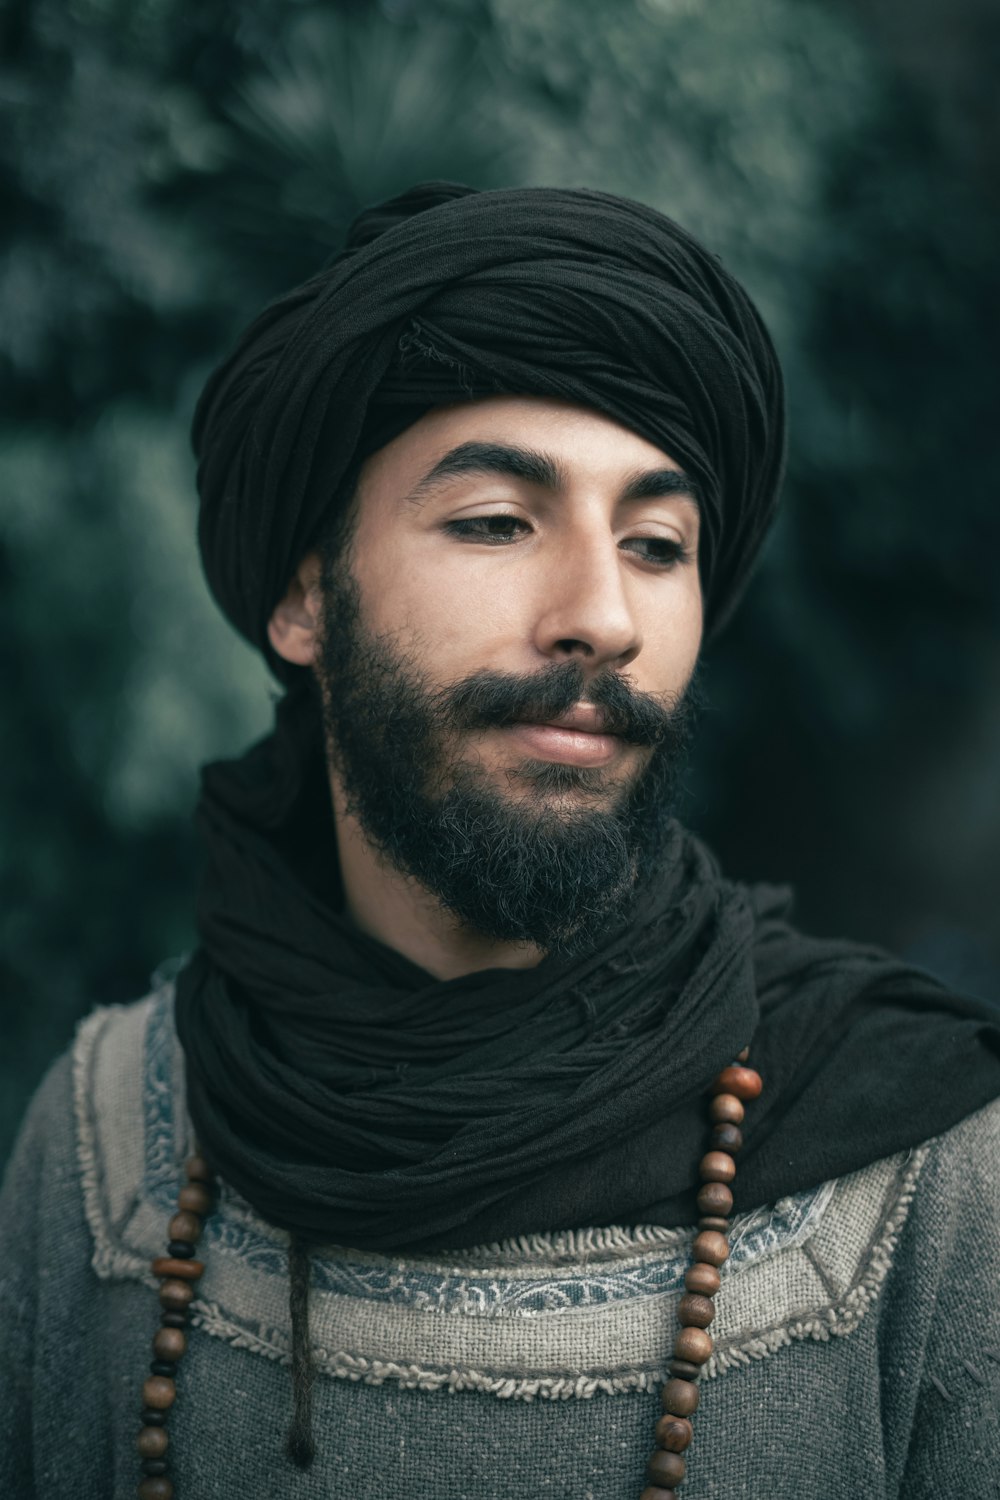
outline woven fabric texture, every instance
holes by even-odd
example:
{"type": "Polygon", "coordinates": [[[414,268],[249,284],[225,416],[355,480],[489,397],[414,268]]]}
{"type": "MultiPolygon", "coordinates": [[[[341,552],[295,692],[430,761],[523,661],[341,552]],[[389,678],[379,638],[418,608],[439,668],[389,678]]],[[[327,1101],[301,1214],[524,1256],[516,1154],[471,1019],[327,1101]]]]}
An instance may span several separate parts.
{"type": "MultiPolygon", "coordinates": [[[[691,1234],[666,1225],[595,1227],[432,1257],[381,1255],[328,1246],[313,1261],[311,1341],[321,1375],[316,1387],[317,1463],[302,1474],[282,1456],[290,1405],[286,1238],[226,1192],[206,1232],[206,1270],[169,1435],[178,1500],[239,1495],[396,1500],[637,1500],[691,1234]]],[[[1000,1445],[1000,1181],[1000,1105],[992,1105],[927,1146],[740,1220],[718,1304],[718,1348],[705,1380],[685,1493],[689,1500],[739,1496],[808,1500],[836,1491],[873,1499],[937,1493],[972,1500],[993,1496],[1000,1445]]],[[[72,1489],[89,1500],[133,1496],[137,1481],[138,1394],[158,1313],[148,1258],[159,1252],[189,1137],[168,987],[139,1005],[95,1013],[82,1027],[73,1054],[56,1064],[33,1103],[6,1177],[0,1209],[0,1494],[28,1499],[72,1489]]]]}

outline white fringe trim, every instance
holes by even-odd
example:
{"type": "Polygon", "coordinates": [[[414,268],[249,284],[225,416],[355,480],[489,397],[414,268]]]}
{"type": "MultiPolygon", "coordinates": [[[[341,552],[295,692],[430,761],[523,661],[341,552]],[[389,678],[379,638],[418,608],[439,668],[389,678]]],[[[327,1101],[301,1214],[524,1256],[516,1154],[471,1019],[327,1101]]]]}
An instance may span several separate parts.
{"type": "Polygon", "coordinates": [[[93,1069],[97,1048],[105,1028],[122,1007],[100,1007],[82,1020],[78,1027],[72,1058],[74,1100],[77,1130],[77,1157],[81,1179],[85,1214],[94,1244],[91,1265],[99,1277],[138,1280],[153,1288],[157,1286],[147,1260],[112,1240],[108,1227],[108,1219],[102,1197],[97,1131],[94,1109],[93,1069]]]}
{"type": "MultiPolygon", "coordinates": [[[[588,1399],[598,1395],[657,1390],[667,1377],[666,1369],[634,1370],[615,1375],[590,1373],[530,1377],[501,1372],[485,1372],[465,1367],[442,1368],[369,1358],[343,1350],[331,1352],[315,1344],[310,1351],[315,1367],[326,1376],[377,1386],[393,1380],[406,1389],[450,1392],[477,1391],[505,1399],[529,1401],[539,1398],[553,1400],[588,1399]]],[[[255,1333],[230,1321],[216,1304],[195,1300],[191,1309],[191,1322],[210,1335],[287,1367],[291,1364],[290,1340],[274,1329],[255,1333]]]]}
{"type": "Polygon", "coordinates": [[[654,1225],[641,1225],[635,1227],[609,1226],[534,1233],[459,1250],[442,1252],[449,1267],[483,1264],[495,1265],[507,1262],[522,1264],[526,1261],[553,1264],[578,1262],[588,1257],[600,1256],[603,1260],[629,1256],[639,1249],[674,1249],[693,1237],[695,1231],[685,1228],[666,1228],[654,1225]]]}

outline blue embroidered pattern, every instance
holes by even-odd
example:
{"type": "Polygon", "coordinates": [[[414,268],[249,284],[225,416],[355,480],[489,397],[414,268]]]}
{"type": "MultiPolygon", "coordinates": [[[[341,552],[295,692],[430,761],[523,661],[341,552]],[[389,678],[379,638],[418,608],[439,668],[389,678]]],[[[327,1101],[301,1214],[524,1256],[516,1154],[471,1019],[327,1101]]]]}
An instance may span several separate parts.
{"type": "MultiPolygon", "coordinates": [[[[641,1246],[615,1257],[594,1247],[572,1267],[546,1267],[544,1257],[524,1259],[520,1275],[499,1275],[500,1267],[485,1267],[481,1275],[464,1267],[452,1269],[384,1256],[313,1256],[311,1282],[318,1291],[414,1309],[475,1316],[520,1315],[602,1305],[678,1291],[689,1259],[686,1242],[677,1247],[641,1246]]],[[[146,1035],[144,1107],[146,1196],[166,1214],[174,1211],[181,1146],[175,1132],[175,1088],[177,1044],[173,1021],[173,987],[166,983],[157,993],[151,1007],[146,1035]]],[[[827,1196],[821,1186],[737,1222],[729,1265],[731,1272],[802,1239],[827,1196]]],[[[206,1248],[239,1258],[243,1264],[260,1274],[287,1277],[287,1252],[234,1196],[223,1191],[217,1211],[205,1223],[206,1248]]]]}

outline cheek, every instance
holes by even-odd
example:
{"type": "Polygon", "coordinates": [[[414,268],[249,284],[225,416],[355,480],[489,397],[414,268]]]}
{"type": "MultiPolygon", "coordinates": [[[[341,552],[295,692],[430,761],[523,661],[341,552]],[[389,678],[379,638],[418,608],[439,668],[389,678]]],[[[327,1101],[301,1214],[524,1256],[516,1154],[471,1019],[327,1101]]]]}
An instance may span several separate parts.
{"type": "Polygon", "coordinates": [[[703,603],[697,573],[688,575],[650,601],[642,631],[643,647],[635,667],[642,668],[642,686],[655,691],[677,692],[686,686],[696,666],[703,636],[703,603]]]}
{"type": "Polygon", "coordinates": [[[444,682],[497,659],[509,642],[519,639],[519,592],[514,578],[498,579],[496,569],[476,568],[466,551],[442,548],[435,538],[382,536],[376,544],[368,546],[363,533],[359,533],[353,568],[361,593],[366,623],[375,632],[391,636],[403,651],[412,652],[418,660],[434,662],[434,676],[444,682]]]}

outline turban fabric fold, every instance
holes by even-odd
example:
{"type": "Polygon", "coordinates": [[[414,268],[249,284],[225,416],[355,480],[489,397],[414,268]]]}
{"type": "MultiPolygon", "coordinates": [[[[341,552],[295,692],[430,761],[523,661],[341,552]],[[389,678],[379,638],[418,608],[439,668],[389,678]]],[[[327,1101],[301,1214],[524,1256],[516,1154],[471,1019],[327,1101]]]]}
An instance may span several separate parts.
{"type": "Polygon", "coordinates": [[[248,328],[231,354],[211,376],[196,410],[193,432],[200,500],[199,538],[208,584],[231,623],[267,654],[266,625],[356,461],[373,447],[373,430],[386,440],[434,404],[499,392],[550,397],[593,408],[656,445],[693,478],[703,518],[699,554],[709,635],[720,628],[740,596],[776,504],[784,446],[783,384],[772,343],[752,302],[716,258],[680,227],[651,208],[598,191],[533,188],[479,192],[456,184],[427,183],[360,215],[344,250],[328,267],[271,305],[248,328]],[[434,351],[419,374],[406,373],[406,349],[434,351]]]}

